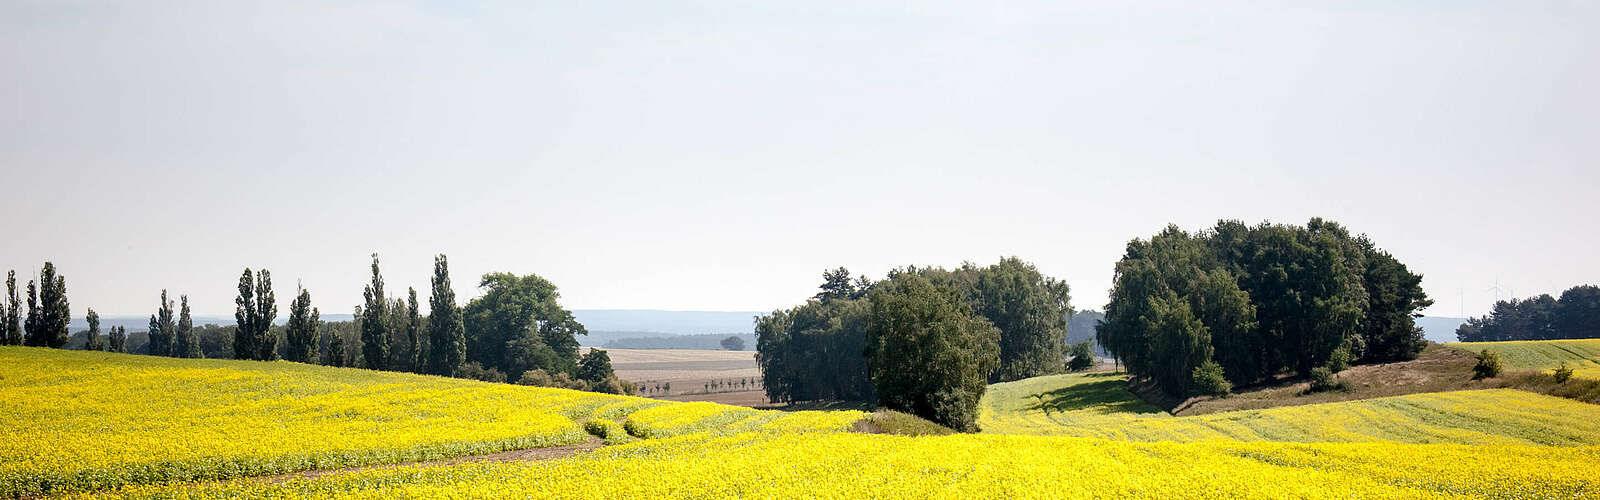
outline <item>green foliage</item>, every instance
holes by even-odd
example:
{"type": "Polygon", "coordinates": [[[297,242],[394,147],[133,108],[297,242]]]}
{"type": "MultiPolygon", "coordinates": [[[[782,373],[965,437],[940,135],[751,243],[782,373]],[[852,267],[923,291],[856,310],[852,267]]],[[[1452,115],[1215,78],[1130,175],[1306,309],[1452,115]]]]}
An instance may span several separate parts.
{"type": "Polygon", "coordinates": [[[1310,383],[1307,392],[1311,393],[1335,391],[1345,391],[1349,389],[1349,382],[1341,379],[1336,376],[1334,371],[1327,367],[1316,367],[1311,370],[1310,377],[1310,383]]]}
{"type": "Polygon", "coordinates": [[[1514,299],[1496,302],[1491,313],[1480,318],[1471,318],[1455,332],[1461,342],[1477,342],[1600,338],[1600,288],[1593,285],[1579,285],[1564,291],[1558,300],[1546,294],[1526,299],[1514,299]]]}
{"type": "Polygon", "coordinates": [[[1095,362],[1090,341],[1085,340],[1071,345],[1069,352],[1070,356],[1066,367],[1068,371],[1075,372],[1080,372],[1091,368],[1095,362]]]}
{"type": "Polygon", "coordinates": [[[88,324],[87,338],[85,346],[85,350],[98,351],[104,350],[105,346],[99,335],[100,333],[100,317],[92,308],[88,308],[86,315],[86,321],[88,324]]]}
{"type": "Polygon", "coordinates": [[[108,330],[108,336],[107,351],[112,352],[123,353],[127,352],[127,336],[126,327],[122,326],[114,326],[108,330]]]}
{"type": "Polygon", "coordinates": [[[487,368],[474,361],[463,363],[453,376],[459,378],[473,379],[488,382],[504,383],[507,380],[505,374],[499,370],[494,368],[487,368]]]}
{"type": "Polygon", "coordinates": [[[526,334],[506,343],[504,355],[507,376],[508,380],[516,380],[523,376],[524,372],[532,370],[547,372],[568,373],[564,369],[567,364],[559,355],[540,339],[531,334],[526,334]]]}
{"type": "Polygon", "coordinates": [[[362,352],[367,369],[383,370],[388,368],[390,344],[390,333],[387,319],[388,303],[384,293],[384,282],[380,272],[378,256],[375,252],[372,256],[371,271],[371,281],[365,288],[363,294],[365,300],[360,316],[362,352]]]}
{"type": "Polygon", "coordinates": [[[608,352],[598,349],[591,349],[581,357],[576,374],[579,379],[592,383],[598,383],[614,375],[608,352]]]}
{"type": "Polygon", "coordinates": [[[320,325],[320,312],[311,305],[311,297],[308,290],[297,286],[298,290],[296,297],[291,303],[285,338],[287,346],[285,358],[290,361],[305,363],[319,362],[318,350],[319,346],[318,329],[320,325]]]}
{"type": "Polygon", "coordinates": [[[328,366],[339,367],[343,367],[348,365],[348,355],[345,348],[343,338],[335,335],[330,341],[328,357],[324,364],[328,366]]]}
{"type": "Polygon", "coordinates": [[[187,295],[180,295],[180,310],[174,338],[174,357],[191,358],[200,358],[204,357],[201,344],[193,325],[192,312],[187,299],[187,295]]]}
{"type": "Polygon", "coordinates": [[[513,360],[507,354],[506,345],[525,336],[536,338],[556,354],[557,366],[544,367],[549,371],[570,372],[576,368],[578,345],[576,336],[588,333],[570,312],[558,305],[559,294],[555,285],[536,275],[518,276],[508,273],[491,273],[484,276],[480,284],[486,294],[469,302],[465,308],[464,319],[467,335],[467,359],[499,370],[509,370],[513,360]]]}
{"type": "Polygon", "coordinates": [[[167,291],[162,290],[157,313],[151,316],[148,332],[149,339],[148,350],[148,355],[180,357],[176,355],[176,326],[173,320],[172,308],[173,304],[169,298],[167,291]]]}
{"type": "Polygon", "coordinates": [[[1425,344],[1413,320],[1417,310],[1431,304],[1420,288],[1420,278],[1362,236],[1353,236],[1337,223],[1314,218],[1304,226],[1262,224],[1251,227],[1237,221],[1221,221],[1214,228],[1192,235],[1172,225],[1149,240],[1132,240],[1118,265],[1105,319],[1097,325],[1097,341],[1127,365],[1131,374],[1155,380],[1164,391],[1174,395],[1186,394],[1194,367],[1210,359],[1218,362],[1232,385],[1256,383],[1288,370],[1307,376],[1313,367],[1332,365],[1339,370],[1353,361],[1382,361],[1414,358],[1425,344]],[[1176,304],[1188,304],[1187,313],[1176,304]],[[1198,327],[1185,319],[1193,316],[1198,327]]]}
{"type": "Polygon", "coordinates": [[[1474,375],[1472,380],[1478,380],[1497,377],[1500,375],[1503,369],[1503,364],[1500,356],[1498,352],[1485,349],[1476,355],[1476,363],[1473,368],[1474,375]]]}
{"type": "Polygon", "coordinates": [[[755,327],[758,364],[763,374],[764,388],[771,402],[789,402],[831,399],[866,401],[874,397],[865,354],[867,337],[866,320],[869,311],[867,300],[833,296],[826,301],[814,299],[803,305],[787,310],[779,310],[757,318],[755,327]]]}
{"type": "Polygon", "coordinates": [[[975,432],[978,406],[989,377],[999,366],[999,330],[983,318],[977,317],[955,289],[946,285],[937,285],[913,269],[893,271],[887,280],[876,285],[869,294],[870,308],[867,324],[867,359],[874,387],[882,404],[891,409],[908,412],[960,431],[975,432]]]}
{"type": "MultiPolygon", "coordinates": [[[[883,409],[874,412],[863,419],[867,432],[906,436],[934,436],[955,434],[956,431],[917,416],[892,410],[883,409]]],[[[858,429],[864,426],[858,424],[858,429]]]]}
{"type": "Polygon", "coordinates": [[[721,341],[720,344],[724,349],[732,351],[741,351],[745,349],[745,343],[743,339],[737,336],[729,336],[721,341]]]}
{"type": "Polygon", "coordinates": [[[993,265],[983,268],[964,267],[956,273],[973,275],[958,280],[973,283],[967,294],[975,313],[989,320],[1000,332],[1000,367],[992,376],[992,381],[1009,381],[1059,372],[1064,358],[1062,350],[1067,330],[1066,316],[1071,313],[1069,287],[1064,282],[1042,275],[1035,266],[1016,257],[1008,257],[993,265]]]}
{"type": "Polygon", "coordinates": [[[1558,384],[1564,383],[1571,378],[1575,370],[1563,361],[1553,372],[1553,379],[1558,384]]]}
{"type": "Polygon", "coordinates": [[[1190,390],[1192,395],[1225,396],[1231,392],[1232,385],[1225,376],[1223,367],[1214,361],[1209,360],[1195,367],[1191,374],[1190,390]]]}
{"type": "Polygon", "coordinates": [[[422,363],[426,360],[426,352],[427,340],[424,336],[424,325],[416,290],[408,286],[408,296],[406,304],[403,329],[407,343],[405,366],[406,371],[421,373],[425,371],[422,363]]]}
{"type": "Polygon", "coordinates": [[[246,268],[239,281],[235,317],[237,324],[234,337],[233,352],[235,359],[248,359],[268,361],[277,359],[277,338],[270,330],[277,313],[277,308],[269,270],[262,269],[253,275],[250,269],[246,268]]]}
{"type": "Polygon", "coordinates": [[[28,287],[28,314],[24,326],[24,345],[59,348],[66,344],[70,337],[68,327],[70,320],[70,307],[67,300],[65,281],[64,277],[58,275],[53,263],[45,262],[37,283],[30,280],[28,287]]]}
{"type": "Polygon", "coordinates": [[[446,256],[441,254],[435,257],[434,271],[431,283],[430,312],[427,324],[428,337],[427,360],[427,373],[446,375],[454,373],[465,360],[466,354],[465,330],[461,310],[456,306],[455,295],[450,280],[446,256]]]}
{"type": "Polygon", "coordinates": [[[21,345],[23,341],[23,331],[19,316],[21,300],[16,285],[15,270],[10,270],[7,275],[5,296],[3,305],[0,309],[0,345],[21,345]]]}

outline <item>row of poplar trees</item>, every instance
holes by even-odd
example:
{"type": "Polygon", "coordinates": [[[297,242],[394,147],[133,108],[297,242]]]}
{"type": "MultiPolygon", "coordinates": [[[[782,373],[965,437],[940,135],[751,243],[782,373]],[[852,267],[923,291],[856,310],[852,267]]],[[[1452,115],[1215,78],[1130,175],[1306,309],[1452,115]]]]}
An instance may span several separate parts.
{"type": "Polygon", "coordinates": [[[1061,372],[1066,368],[1065,341],[1070,305],[1069,287],[1063,282],[1043,275],[1033,265],[1011,256],[984,268],[968,263],[955,270],[909,267],[893,270],[883,282],[853,277],[843,268],[826,272],[820,292],[805,304],[756,318],[758,360],[768,397],[772,402],[833,399],[877,402],[887,407],[912,413],[958,430],[976,431],[977,406],[987,384],[1061,372]]]}
{"type": "Polygon", "coordinates": [[[1351,363],[1414,359],[1427,344],[1413,319],[1431,303],[1420,286],[1422,278],[1364,236],[1354,236],[1340,224],[1314,217],[1304,226],[1263,223],[1251,227],[1234,220],[1219,221],[1213,228],[1190,234],[1172,225],[1149,239],[1131,240],[1116,267],[1110,301],[1096,332],[1097,340],[1135,376],[1150,381],[1169,395],[1226,394],[1232,385],[1258,383],[1286,373],[1306,376],[1321,366],[1335,373],[1351,363]]]}
{"type": "Polygon", "coordinates": [[[0,345],[21,345],[60,348],[68,342],[70,335],[68,328],[70,317],[70,307],[67,297],[65,278],[58,274],[53,262],[45,262],[38,278],[27,283],[26,315],[21,314],[22,300],[16,285],[16,274],[14,270],[7,272],[6,293],[0,327],[0,345]]]}

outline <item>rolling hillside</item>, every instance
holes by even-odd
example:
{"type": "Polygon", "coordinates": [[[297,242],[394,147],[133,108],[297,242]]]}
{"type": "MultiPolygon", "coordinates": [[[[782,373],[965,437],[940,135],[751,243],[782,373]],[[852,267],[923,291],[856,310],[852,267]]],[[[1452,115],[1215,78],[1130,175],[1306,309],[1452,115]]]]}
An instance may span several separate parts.
{"type": "Polygon", "coordinates": [[[1551,370],[1565,363],[1575,370],[1574,377],[1600,379],[1600,339],[1579,339],[1573,340],[1523,341],[1451,343],[1446,345],[1474,353],[1485,349],[1499,353],[1507,370],[1551,370]]]}

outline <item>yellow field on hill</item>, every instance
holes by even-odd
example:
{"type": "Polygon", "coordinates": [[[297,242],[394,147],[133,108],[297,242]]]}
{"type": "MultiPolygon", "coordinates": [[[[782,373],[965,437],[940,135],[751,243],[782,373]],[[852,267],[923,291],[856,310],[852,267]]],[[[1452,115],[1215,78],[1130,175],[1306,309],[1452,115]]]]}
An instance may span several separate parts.
{"type": "MultiPolygon", "coordinates": [[[[0,478],[0,496],[56,491],[100,489],[124,484],[237,477],[372,464],[420,461],[580,442],[589,438],[580,422],[593,418],[620,420],[639,410],[672,403],[559,389],[525,387],[410,374],[323,367],[284,362],[177,359],[136,355],[0,346],[0,478]]],[[[734,423],[723,412],[764,418],[743,423],[747,428],[764,424],[781,414],[711,404],[676,413],[670,422],[635,419],[642,428],[660,435],[734,423]]]]}
{"type": "Polygon", "coordinates": [[[1538,370],[1549,371],[1564,363],[1575,370],[1574,377],[1600,379],[1600,339],[1580,339],[1574,340],[1479,342],[1450,343],[1445,345],[1475,353],[1485,350],[1497,352],[1501,357],[1506,370],[1538,370]]]}
{"type": "Polygon", "coordinates": [[[1400,397],[1378,406],[1309,407],[1205,415],[1216,420],[1133,416],[1140,408],[1101,385],[1112,378],[1075,375],[1002,387],[993,394],[1027,398],[1037,387],[1056,386],[1051,414],[1028,416],[1027,404],[991,405],[1023,416],[994,420],[1020,426],[1092,421],[1119,423],[1108,439],[994,434],[904,437],[848,432],[864,413],[849,411],[779,413],[706,403],[682,403],[279,362],[210,361],[8,347],[0,349],[0,476],[1,496],[45,492],[112,498],[512,498],[725,497],[1132,498],[1350,498],[1563,498],[1600,496],[1600,437],[1570,421],[1596,421],[1592,406],[1515,391],[1478,391],[1429,395],[1436,400],[1419,402],[1400,397]],[[309,478],[262,480],[244,476],[405,461],[588,439],[586,434],[602,435],[610,446],[568,458],[539,462],[407,466],[337,472],[309,478]],[[1253,439],[1298,440],[1310,434],[1324,441],[1389,439],[1436,444],[1241,441],[1253,439]],[[1203,442],[1139,442],[1152,439],[1191,440],[1204,431],[1203,442]],[[1072,392],[1087,385],[1100,399],[1072,392]]]}
{"type": "Polygon", "coordinates": [[[1315,442],[1349,442],[1386,441],[1416,443],[1578,445],[1600,445],[1600,406],[1517,390],[1498,389],[1419,394],[1365,400],[1173,417],[1139,400],[1125,389],[1122,376],[1106,374],[1046,376],[992,386],[984,398],[979,422],[986,433],[1057,435],[1133,441],[1204,441],[1209,440],[1315,442]]]}

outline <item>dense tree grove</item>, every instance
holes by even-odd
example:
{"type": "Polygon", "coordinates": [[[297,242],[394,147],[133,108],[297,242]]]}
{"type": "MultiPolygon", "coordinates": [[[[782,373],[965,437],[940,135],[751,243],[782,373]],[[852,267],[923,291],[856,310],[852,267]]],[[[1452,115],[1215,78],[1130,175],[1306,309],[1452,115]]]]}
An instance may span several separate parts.
{"type": "Polygon", "coordinates": [[[120,326],[113,326],[108,333],[108,351],[112,352],[123,353],[127,352],[127,334],[126,327],[120,326]]]}
{"type": "Polygon", "coordinates": [[[866,322],[869,309],[863,295],[867,291],[846,277],[839,280],[830,279],[821,287],[825,291],[803,305],[787,310],[780,310],[757,318],[755,329],[757,340],[757,360],[764,377],[764,387],[769,399],[775,403],[825,399],[868,401],[876,399],[865,358],[867,337],[866,322]]]}
{"type": "Polygon", "coordinates": [[[1067,327],[1066,317],[1071,314],[1069,287],[1063,282],[1043,275],[1031,264],[1014,257],[1008,257],[991,266],[979,269],[969,265],[956,272],[958,283],[967,283],[965,295],[977,314],[989,320],[1000,332],[1000,368],[990,377],[993,382],[1018,380],[1062,371],[1067,327]]]}
{"type": "Polygon", "coordinates": [[[1455,331],[1458,338],[1462,342],[1600,338],[1600,287],[1592,285],[1579,285],[1564,291],[1558,299],[1546,294],[1531,298],[1496,302],[1490,314],[1479,318],[1470,318],[1455,331]]]}
{"type": "Polygon", "coordinates": [[[465,329],[461,311],[457,305],[449,274],[446,256],[441,254],[435,257],[434,272],[431,280],[430,313],[427,324],[429,348],[425,351],[428,359],[426,372],[439,375],[451,375],[465,362],[466,350],[465,329]]]}
{"type": "Polygon", "coordinates": [[[478,362],[483,368],[497,370],[514,382],[523,372],[533,369],[541,369],[548,373],[576,373],[578,358],[578,335],[586,335],[587,331],[569,312],[558,304],[559,294],[554,284],[536,275],[518,276],[508,273],[489,273],[482,278],[480,285],[485,291],[484,295],[469,302],[464,309],[467,355],[465,360],[478,362]]]}
{"type": "Polygon", "coordinates": [[[246,268],[238,283],[235,318],[238,325],[234,335],[233,352],[235,359],[247,359],[267,361],[278,359],[277,337],[271,333],[271,325],[277,314],[277,307],[269,270],[262,269],[253,276],[251,270],[246,268]]]}
{"type": "Polygon", "coordinates": [[[999,346],[1003,334],[987,320],[974,314],[971,307],[954,287],[938,284],[912,269],[892,271],[887,280],[873,287],[869,294],[870,311],[867,316],[867,364],[880,403],[889,408],[922,416],[942,425],[966,432],[976,431],[978,405],[990,376],[1000,365],[999,346]]]}
{"type": "Polygon", "coordinates": [[[1200,382],[1208,393],[1216,388],[1214,362],[1232,385],[1255,383],[1286,371],[1308,376],[1313,368],[1342,365],[1350,361],[1372,362],[1415,358],[1426,343],[1414,321],[1418,311],[1431,303],[1420,287],[1421,278],[1363,236],[1353,236],[1339,224],[1314,218],[1305,227],[1263,223],[1252,227],[1237,221],[1221,221],[1211,229],[1192,235],[1172,225],[1148,240],[1133,239],[1116,267],[1114,285],[1104,319],[1097,324],[1097,341],[1137,376],[1147,378],[1172,395],[1194,394],[1200,382]]]}

